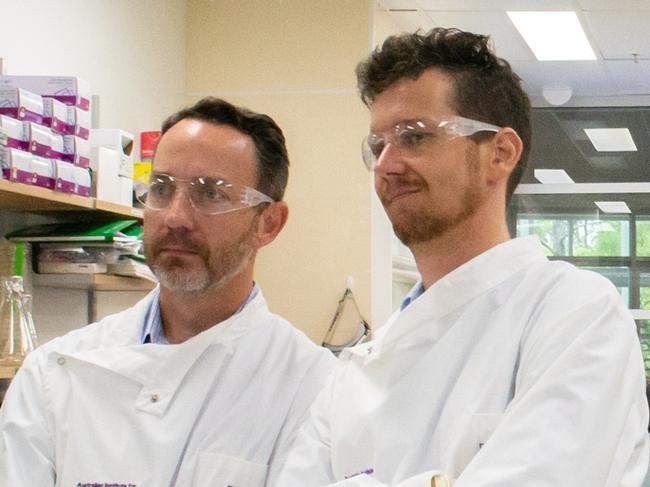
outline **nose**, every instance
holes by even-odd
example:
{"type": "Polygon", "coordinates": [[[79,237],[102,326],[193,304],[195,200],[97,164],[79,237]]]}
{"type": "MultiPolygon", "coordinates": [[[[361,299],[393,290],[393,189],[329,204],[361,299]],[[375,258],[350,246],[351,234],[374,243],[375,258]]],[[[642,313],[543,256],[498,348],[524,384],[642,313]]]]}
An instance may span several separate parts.
{"type": "Polygon", "coordinates": [[[191,229],[194,225],[195,211],[193,207],[187,192],[188,191],[176,190],[173,195],[170,204],[162,210],[164,213],[164,222],[167,227],[176,229],[179,228],[191,229]]]}
{"type": "Polygon", "coordinates": [[[386,145],[380,155],[375,164],[374,170],[377,175],[402,174],[405,169],[402,153],[398,147],[392,143],[388,142],[386,145]]]}

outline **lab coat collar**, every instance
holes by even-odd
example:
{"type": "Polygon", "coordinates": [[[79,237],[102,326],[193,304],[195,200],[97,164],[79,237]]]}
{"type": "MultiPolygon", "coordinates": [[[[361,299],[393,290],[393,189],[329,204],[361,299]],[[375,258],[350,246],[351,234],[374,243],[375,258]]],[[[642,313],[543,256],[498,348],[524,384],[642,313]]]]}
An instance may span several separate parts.
{"type": "Polygon", "coordinates": [[[139,340],[140,329],[154,293],[149,295],[137,305],[123,313],[108,318],[106,324],[108,333],[116,339],[98,349],[61,353],[57,355],[102,367],[142,385],[142,389],[135,403],[135,407],[144,411],[158,415],[164,414],[177,389],[190,369],[210,347],[225,347],[225,354],[232,354],[234,350],[233,342],[240,336],[265,323],[264,316],[269,312],[261,290],[256,297],[240,312],[180,344],[173,345],[141,344],[139,340]],[[119,338],[128,336],[128,340],[119,338]]]}
{"type": "Polygon", "coordinates": [[[372,355],[376,358],[385,350],[406,346],[423,334],[435,341],[447,331],[450,320],[440,321],[441,318],[459,308],[485,292],[503,282],[511,276],[535,263],[546,260],[541,244],[536,236],[512,239],[500,244],[477,256],[454,270],[436,282],[402,311],[398,310],[391,316],[386,324],[378,330],[373,341],[348,350],[352,355],[372,355]]]}

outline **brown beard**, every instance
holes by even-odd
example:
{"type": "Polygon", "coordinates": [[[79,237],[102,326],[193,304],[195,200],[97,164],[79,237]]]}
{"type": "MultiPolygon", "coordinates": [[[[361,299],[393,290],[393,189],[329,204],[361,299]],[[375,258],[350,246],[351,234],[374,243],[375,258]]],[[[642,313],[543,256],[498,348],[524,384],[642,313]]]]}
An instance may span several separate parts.
{"type": "MultiPolygon", "coordinates": [[[[440,237],[476,213],[483,199],[478,182],[479,161],[477,147],[472,144],[467,147],[466,154],[466,164],[471,177],[469,186],[465,188],[461,197],[461,208],[459,212],[449,215],[440,215],[434,207],[403,208],[399,210],[399,216],[391,218],[393,229],[396,235],[404,245],[408,246],[416,243],[427,242],[440,237]]],[[[423,190],[427,190],[426,184],[422,183],[423,190]]],[[[386,207],[386,203],[382,198],[382,202],[386,207]]]]}
{"type": "Polygon", "coordinates": [[[237,240],[211,252],[209,248],[194,241],[183,231],[170,232],[165,237],[153,242],[145,242],[145,255],[151,268],[163,287],[178,292],[202,292],[210,288],[218,289],[228,282],[246,266],[253,252],[251,241],[256,229],[259,216],[256,216],[248,230],[237,240]],[[197,253],[203,264],[202,268],[194,271],[183,268],[182,259],[172,258],[160,258],[161,249],[170,244],[180,245],[197,253]]]}

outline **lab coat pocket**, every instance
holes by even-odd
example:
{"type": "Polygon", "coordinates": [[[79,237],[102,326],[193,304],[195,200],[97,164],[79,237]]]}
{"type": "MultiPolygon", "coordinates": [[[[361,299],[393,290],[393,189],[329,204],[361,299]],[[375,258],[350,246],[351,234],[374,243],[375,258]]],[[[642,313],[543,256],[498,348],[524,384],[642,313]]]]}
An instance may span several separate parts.
{"type": "Polygon", "coordinates": [[[265,482],[268,466],[264,464],[255,463],[242,459],[215,452],[204,452],[200,454],[192,485],[195,487],[263,487],[265,482]]]}

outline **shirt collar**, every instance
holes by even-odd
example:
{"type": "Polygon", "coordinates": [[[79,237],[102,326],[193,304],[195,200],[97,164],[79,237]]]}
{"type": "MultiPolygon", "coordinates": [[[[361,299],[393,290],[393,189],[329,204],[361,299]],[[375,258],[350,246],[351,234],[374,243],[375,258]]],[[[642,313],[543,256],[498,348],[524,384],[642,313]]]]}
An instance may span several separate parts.
{"type": "MultiPolygon", "coordinates": [[[[140,339],[143,344],[149,343],[158,344],[169,344],[164,332],[160,312],[160,289],[157,287],[149,308],[145,317],[141,332],[140,339]]],[[[235,315],[239,314],[259,293],[259,286],[255,282],[253,288],[244,302],[234,314],[235,315]]]]}
{"type": "Polygon", "coordinates": [[[411,289],[405,297],[402,302],[400,306],[400,311],[402,311],[416,299],[423,294],[424,290],[423,284],[420,279],[411,289]]]}

